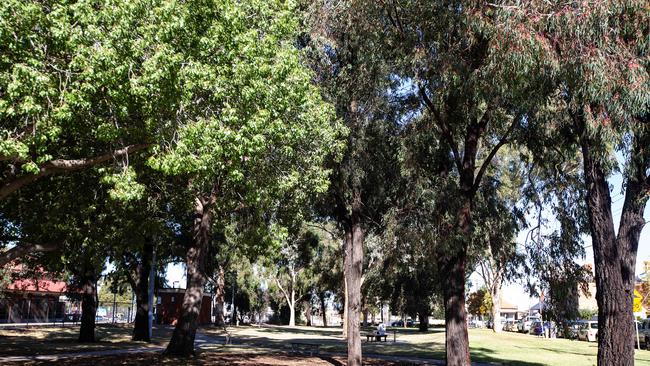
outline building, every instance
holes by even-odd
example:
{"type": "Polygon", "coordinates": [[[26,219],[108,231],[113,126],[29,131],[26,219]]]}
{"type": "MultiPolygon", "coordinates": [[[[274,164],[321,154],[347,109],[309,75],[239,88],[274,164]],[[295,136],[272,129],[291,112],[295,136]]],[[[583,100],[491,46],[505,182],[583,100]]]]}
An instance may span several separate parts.
{"type": "Polygon", "coordinates": [[[67,304],[65,294],[67,290],[66,283],[52,279],[48,279],[46,274],[40,279],[18,279],[10,283],[0,294],[0,323],[30,323],[59,322],[64,320],[67,308],[73,308],[75,304],[67,304]]]}
{"type": "MultiPolygon", "coordinates": [[[[175,325],[180,317],[182,305],[185,289],[173,288],[163,288],[157,290],[156,319],[157,324],[175,325]]],[[[204,293],[198,320],[198,324],[202,325],[211,323],[211,311],[212,297],[204,293]]]]}

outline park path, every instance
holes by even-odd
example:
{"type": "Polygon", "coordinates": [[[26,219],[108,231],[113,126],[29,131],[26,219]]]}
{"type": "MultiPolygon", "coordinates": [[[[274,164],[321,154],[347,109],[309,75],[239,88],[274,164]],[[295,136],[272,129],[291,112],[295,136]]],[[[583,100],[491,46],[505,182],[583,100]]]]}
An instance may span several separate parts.
{"type": "MultiPolygon", "coordinates": [[[[101,356],[112,356],[152,352],[160,352],[164,350],[164,347],[136,347],[137,348],[103,350],[83,352],[65,353],[46,355],[18,356],[10,356],[0,357],[0,364],[12,362],[23,362],[34,361],[55,362],[62,359],[71,358],[101,356]]],[[[384,355],[380,354],[364,354],[364,358],[369,358],[395,362],[405,362],[420,365],[445,365],[444,360],[430,359],[417,357],[384,355]]],[[[195,343],[196,347],[219,345],[225,344],[225,337],[221,337],[209,336],[201,333],[197,333],[195,343]]],[[[247,348],[257,348],[261,347],[269,349],[274,349],[267,344],[235,339],[231,339],[231,343],[240,347],[247,348]]],[[[320,352],[319,356],[328,356],[345,357],[346,353],[326,352],[320,352]]],[[[473,366],[494,366],[499,364],[471,362],[473,366]]]]}

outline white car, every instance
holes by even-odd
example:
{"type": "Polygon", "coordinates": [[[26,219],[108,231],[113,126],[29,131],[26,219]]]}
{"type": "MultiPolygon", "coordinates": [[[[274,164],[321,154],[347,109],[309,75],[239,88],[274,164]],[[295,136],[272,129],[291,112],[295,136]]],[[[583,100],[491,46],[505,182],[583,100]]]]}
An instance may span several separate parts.
{"type": "Polygon", "coordinates": [[[581,326],[578,331],[578,340],[585,340],[589,342],[594,342],[598,340],[598,321],[585,321],[579,325],[581,326]]]}

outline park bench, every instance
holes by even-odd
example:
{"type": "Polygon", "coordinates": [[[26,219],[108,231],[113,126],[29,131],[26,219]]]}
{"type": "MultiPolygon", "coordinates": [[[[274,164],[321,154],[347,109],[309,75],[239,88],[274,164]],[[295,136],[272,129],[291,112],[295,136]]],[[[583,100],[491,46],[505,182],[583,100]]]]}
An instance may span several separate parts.
{"type": "Polygon", "coordinates": [[[381,334],[373,333],[368,333],[367,335],[366,333],[367,341],[368,342],[377,341],[381,341],[382,337],[385,343],[387,340],[387,334],[379,335],[381,334]]]}
{"type": "Polygon", "coordinates": [[[311,356],[316,355],[320,354],[319,353],[320,344],[303,342],[291,342],[291,353],[294,354],[307,353],[311,356]]]}

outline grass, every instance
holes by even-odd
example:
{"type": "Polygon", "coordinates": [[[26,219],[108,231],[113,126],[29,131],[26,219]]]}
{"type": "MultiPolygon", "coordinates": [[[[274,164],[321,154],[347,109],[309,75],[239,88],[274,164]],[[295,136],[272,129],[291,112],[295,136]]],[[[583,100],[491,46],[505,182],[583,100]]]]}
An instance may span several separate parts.
{"type": "MultiPolygon", "coordinates": [[[[545,339],[523,334],[505,332],[497,334],[489,330],[481,329],[469,329],[472,361],[491,362],[507,365],[536,366],[540,365],[557,366],[581,366],[596,365],[597,344],[579,341],[562,339],[545,339]]],[[[287,327],[242,327],[231,330],[234,340],[256,345],[257,347],[288,348],[291,340],[301,340],[322,343],[321,349],[331,352],[344,353],[346,344],[340,334],[341,328],[317,328],[299,327],[294,330],[287,327]]],[[[423,334],[413,329],[397,329],[396,342],[392,343],[393,331],[389,329],[388,342],[366,342],[363,336],[363,352],[367,354],[390,355],[439,359],[444,359],[444,329],[435,329],[423,334]]],[[[636,351],[636,365],[650,365],[650,350],[636,351]]],[[[206,328],[206,334],[222,335],[221,331],[206,328]]]]}
{"type": "Polygon", "coordinates": [[[96,328],[96,336],[98,341],[94,343],[78,343],[79,326],[71,326],[52,328],[29,328],[12,330],[0,329],[0,356],[44,355],[49,354],[82,352],[140,347],[153,347],[165,345],[171,336],[170,330],[166,328],[155,330],[152,343],[131,341],[132,325],[121,324],[117,325],[107,324],[98,324],[96,328]]]}
{"type": "MultiPolygon", "coordinates": [[[[227,360],[243,365],[252,364],[276,365],[271,359],[282,360],[276,364],[288,365],[319,365],[325,358],[316,358],[304,364],[308,357],[288,358],[285,352],[290,348],[291,341],[309,341],[321,344],[321,351],[337,354],[345,354],[346,344],[341,335],[341,328],[328,328],[261,326],[230,328],[234,345],[222,346],[224,331],[214,327],[203,327],[199,332],[215,341],[201,344],[199,356],[187,364],[225,364],[227,360]]],[[[498,334],[482,329],[469,329],[472,360],[479,362],[492,362],[506,365],[535,366],[546,365],[551,366],[562,365],[581,366],[596,365],[597,344],[563,339],[544,339],[528,335],[506,332],[498,334]]],[[[76,342],[78,327],[48,329],[0,330],[0,356],[52,354],[127,348],[165,346],[171,335],[171,328],[154,329],[154,343],[134,342],[130,340],[131,327],[127,325],[102,325],[97,326],[99,342],[91,344],[80,344],[76,342]]],[[[365,355],[401,356],[440,359],[444,359],[444,329],[434,329],[426,333],[421,333],[414,329],[400,329],[396,333],[396,342],[392,342],[394,333],[389,328],[388,342],[367,342],[363,335],[363,351],[365,355]]],[[[109,365],[130,364],[178,364],[178,360],[160,358],[160,354],[141,354],[137,355],[66,359],[57,361],[60,365],[109,365]]],[[[650,365],[650,351],[642,350],[636,353],[636,365],[650,365]]],[[[325,364],[339,364],[340,356],[334,356],[325,364]]],[[[398,363],[374,360],[374,365],[393,365],[398,363]]]]}

